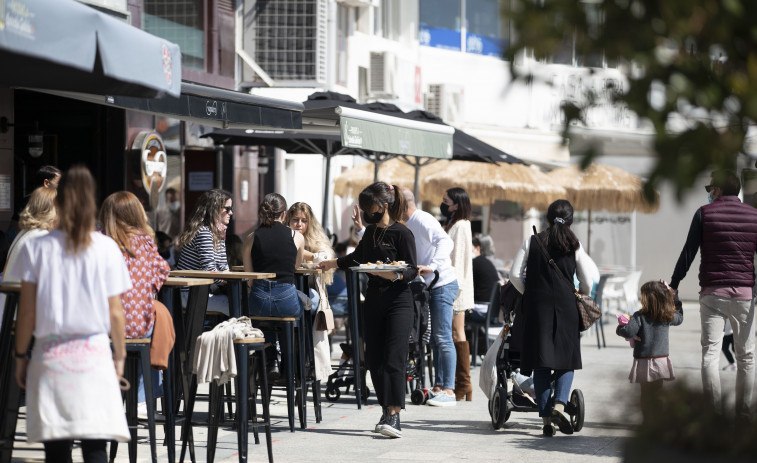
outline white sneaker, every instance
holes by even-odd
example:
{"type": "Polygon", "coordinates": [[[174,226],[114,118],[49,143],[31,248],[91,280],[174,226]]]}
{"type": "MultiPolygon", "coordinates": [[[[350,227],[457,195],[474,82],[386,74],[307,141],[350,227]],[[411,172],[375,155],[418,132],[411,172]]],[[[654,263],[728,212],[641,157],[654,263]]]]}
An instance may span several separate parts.
{"type": "Polygon", "coordinates": [[[427,405],[441,407],[456,406],[457,402],[455,395],[450,395],[443,391],[442,391],[430,399],[426,401],[427,405]]]}

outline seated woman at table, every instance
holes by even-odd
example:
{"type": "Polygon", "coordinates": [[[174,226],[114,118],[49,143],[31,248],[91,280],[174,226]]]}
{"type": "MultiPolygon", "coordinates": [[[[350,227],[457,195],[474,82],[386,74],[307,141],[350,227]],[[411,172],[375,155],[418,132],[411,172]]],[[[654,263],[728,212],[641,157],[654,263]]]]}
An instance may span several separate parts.
{"type": "MultiPolygon", "coordinates": [[[[109,195],[102,204],[99,217],[103,233],[113,239],[119,247],[125,260],[131,278],[132,288],[121,296],[121,300],[125,317],[125,334],[127,339],[151,338],[154,329],[155,315],[154,297],[170,274],[170,268],[166,260],[161,257],[153,240],[153,231],[147,222],[147,217],[143,207],[138,198],[132,192],[122,191],[109,195]]],[[[155,397],[160,397],[160,378],[158,370],[152,370],[152,380],[155,397]]],[[[141,376],[139,382],[138,400],[140,404],[145,403],[144,386],[141,376]]]]}
{"type": "Polygon", "coordinates": [[[414,316],[412,293],[408,285],[417,275],[415,240],[412,233],[403,223],[403,215],[408,205],[398,187],[381,182],[377,182],[363,189],[359,196],[359,206],[364,216],[363,222],[368,224],[363,237],[353,252],[341,258],[321,262],[318,266],[325,270],[338,268],[344,269],[372,262],[403,261],[408,265],[401,272],[387,271],[370,272],[365,304],[365,326],[366,360],[376,392],[377,398],[383,409],[383,413],[374,431],[393,438],[401,437],[399,414],[405,403],[406,373],[408,350],[408,340],[414,316]]]}
{"type": "MultiPolygon", "coordinates": [[[[56,220],[55,199],[58,190],[44,187],[38,187],[33,192],[27,204],[19,215],[19,227],[20,231],[16,236],[10,247],[2,279],[3,283],[20,283],[20,276],[17,263],[20,252],[27,241],[45,235],[54,228],[56,220]]],[[[0,295],[0,328],[2,321],[2,316],[5,304],[5,295],[0,295]]]]}
{"type": "MultiPolygon", "coordinates": [[[[323,260],[332,259],[335,257],[330,241],[320,224],[315,217],[311,208],[307,203],[301,202],[297,202],[292,205],[287,212],[284,223],[288,225],[291,229],[299,232],[303,235],[304,239],[303,261],[317,263],[323,260]]],[[[334,271],[330,270],[319,275],[311,275],[310,279],[310,287],[317,290],[319,296],[327,293],[325,288],[333,282],[334,276],[334,271]]]]}
{"type": "MultiPolygon", "coordinates": [[[[213,189],[203,193],[191,218],[179,238],[181,252],[176,270],[229,271],[225,245],[226,231],[233,212],[231,194],[221,189],[213,189]]],[[[211,286],[207,310],[229,314],[229,301],[226,292],[226,281],[219,279],[211,286]]],[[[182,305],[186,306],[189,290],[185,288],[182,291],[182,305]]]]}
{"type": "Polygon", "coordinates": [[[73,439],[80,440],[84,462],[107,462],[106,445],[109,440],[128,441],[130,437],[123,408],[118,379],[123,373],[126,354],[124,336],[124,316],[120,297],[132,287],[128,271],[118,245],[110,238],[95,231],[95,181],[85,167],[75,166],[64,175],[60,183],[56,200],[59,218],[59,226],[46,235],[27,242],[18,258],[22,283],[15,344],[16,380],[21,387],[26,389],[26,432],[28,442],[44,442],[46,461],[71,461],[73,439]],[[31,359],[27,355],[33,335],[35,339],[31,359]]]}
{"type": "MultiPolygon", "coordinates": [[[[269,279],[261,279],[253,280],[249,300],[249,313],[253,316],[280,317],[290,317],[299,318],[302,313],[302,307],[295,286],[295,271],[302,259],[305,246],[304,237],[298,232],[287,227],[283,222],[286,216],[287,206],[285,199],[277,193],[269,193],[264,198],[258,209],[259,227],[245,238],[243,257],[245,271],[275,273],[276,277],[269,279]]],[[[274,362],[269,362],[269,371],[275,374],[274,362]]],[[[267,342],[273,342],[272,333],[266,333],[267,342]]],[[[272,357],[275,351],[269,349],[266,354],[272,357]]]]}

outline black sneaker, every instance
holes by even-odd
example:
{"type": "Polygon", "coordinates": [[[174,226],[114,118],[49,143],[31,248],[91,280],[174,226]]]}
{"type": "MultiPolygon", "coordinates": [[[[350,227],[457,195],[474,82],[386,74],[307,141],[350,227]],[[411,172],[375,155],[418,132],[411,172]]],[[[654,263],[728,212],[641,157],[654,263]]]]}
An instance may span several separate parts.
{"type": "Polygon", "coordinates": [[[545,424],[543,427],[543,436],[548,437],[552,437],[556,434],[556,430],[554,425],[550,423],[551,424],[545,424]]]}
{"type": "Polygon", "coordinates": [[[377,433],[381,433],[381,431],[384,427],[386,424],[386,420],[387,410],[383,409],[382,415],[378,423],[377,423],[373,432],[377,433]]]}
{"type": "Polygon", "coordinates": [[[383,435],[394,438],[401,438],[402,436],[399,413],[391,414],[386,416],[386,422],[383,426],[379,432],[383,435]]]}

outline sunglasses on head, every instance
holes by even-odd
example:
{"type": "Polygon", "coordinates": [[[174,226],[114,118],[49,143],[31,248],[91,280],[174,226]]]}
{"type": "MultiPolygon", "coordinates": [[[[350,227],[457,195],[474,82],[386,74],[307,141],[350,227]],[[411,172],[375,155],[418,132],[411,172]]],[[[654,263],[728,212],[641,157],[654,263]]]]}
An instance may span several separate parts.
{"type": "Polygon", "coordinates": [[[233,210],[232,206],[224,206],[223,209],[224,209],[226,213],[232,213],[233,211],[233,210]]]}
{"type": "Polygon", "coordinates": [[[706,185],[705,188],[706,192],[710,193],[712,189],[716,187],[713,185],[706,185]]]}

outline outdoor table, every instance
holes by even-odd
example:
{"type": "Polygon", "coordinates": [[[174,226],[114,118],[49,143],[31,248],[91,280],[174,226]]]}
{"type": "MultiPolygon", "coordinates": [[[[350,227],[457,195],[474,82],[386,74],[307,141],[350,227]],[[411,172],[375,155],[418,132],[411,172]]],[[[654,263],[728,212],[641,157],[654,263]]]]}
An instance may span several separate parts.
{"type": "Polygon", "coordinates": [[[17,310],[21,286],[20,283],[1,283],[0,288],[0,293],[7,295],[2,320],[2,327],[0,331],[0,398],[4,404],[0,418],[0,463],[7,463],[11,461],[15,432],[21,396],[21,390],[16,381],[13,354],[14,349],[13,322],[17,310]]]}
{"type": "Polygon", "coordinates": [[[230,315],[235,318],[239,318],[242,314],[242,293],[241,289],[243,280],[250,280],[276,278],[274,273],[223,271],[225,272],[215,272],[199,270],[173,270],[170,274],[171,277],[208,278],[227,280],[230,287],[230,315]]]}
{"type": "MultiPolygon", "coordinates": [[[[160,300],[171,313],[174,324],[174,328],[177,333],[176,339],[183,340],[186,329],[180,304],[181,299],[180,288],[185,287],[200,286],[204,285],[209,286],[213,284],[214,280],[209,278],[189,278],[169,277],[163,284],[160,294],[160,300]],[[178,306],[173,305],[178,302],[178,306]]],[[[180,374],[183,384],[183,376],[181,367],[174,362],[173,349],[169,356],[168,366],[164,374],[164,390],[172,393],[165,401],[166,435],[168,458],[171,463],[175,462],[175,423],[176,415],[174,411],[174,398],[178,398],[178,387],[174,387],[173,378],[180,374]]],[[[180,350],[185,347],[179,342],[180,350]]]]}

